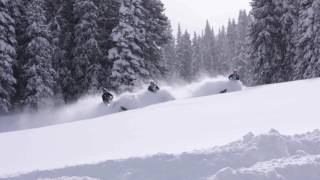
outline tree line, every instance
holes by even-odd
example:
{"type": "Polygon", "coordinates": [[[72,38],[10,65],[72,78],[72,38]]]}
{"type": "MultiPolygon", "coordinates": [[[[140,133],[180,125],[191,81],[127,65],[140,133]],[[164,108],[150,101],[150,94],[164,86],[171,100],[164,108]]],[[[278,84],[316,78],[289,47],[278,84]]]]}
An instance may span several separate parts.
{"type": "Polygon", "coordinates": [[[183,30],[179,24],[176,39],[170,41],[163,49],[166,62],[170,76],[174,79],[181,79],[187,82],[193,81],[204,75],[209,76],[227,75],[230,71],[237,70],[244,76],[249,63],[247,56],[248,56],[247,49],[248,44],[247,43],[248,27],[252,20],[251,16],[244,10],[240,10],[238,20],[230,19],[227,26],[223,26],[215,33],[208,20],[201,34],[194,32],[192,36],[187,30],[183,30]]]}
{"type": "Polygon", "coordinates": [[[244,11],[240,11],[238,21],[231,19],[226,28],[222,26],[216,34],[208,21],[206,26],[201,34],[194,33],[193,38],[188,31],[183,32],[179,26],[176,41],[172,41],[164,48],[165,56],[168,61],[170,71],[172,76],[178,77],[188,82],[193,80],[204,73],[210,76],[225,75],[236,69],[241,76],[243,81],[247,86],[251,86],[305,79],[320,77],[320,0],[251,0],[252,11],[248,14],[244,11]]]}
{"type": "Polygon", "coordinates": [[[37,109],[41,107],[52,106],[76,100],[81,96],[90,93],[94,93],[105,87],[119,93],[128,90],[133,86],[140,84],[149,79],[162,77],[165,73],[161,49],[160,48],[170,40],[171,36],[169,29],[170,25],[168,18],[164,15],[164,7],[160,0],[43,0],[0,0],[0,113],[8,113],[14,109],[27,108],[37,109]]]}
{"type": "Polygon", "coordinates": [[[320,1],[316,0],[253,0],[251,4],[252,6],[252,15],[254,19],[253,23],[249,26],[249,46],[248,50],[250,55],[252,80],[251,81],[253,85],[274,83],[319,77],[320,73],[320,1]]]}

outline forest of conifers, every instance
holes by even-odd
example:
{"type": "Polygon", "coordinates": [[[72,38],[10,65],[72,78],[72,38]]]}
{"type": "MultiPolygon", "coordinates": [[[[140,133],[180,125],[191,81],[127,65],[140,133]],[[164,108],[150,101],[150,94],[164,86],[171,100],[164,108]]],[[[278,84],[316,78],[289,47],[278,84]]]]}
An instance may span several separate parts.
{"type": "Polygon", "coordinates": [[[245,85],[249,86],[318,77],[320,73],[320,2],[316,0],[252,0],[251,4],[252,8],[251,12],[241,11],[237,20],[230,19],[228,25],[215,31],[208,21],[202,33],[190,33],[179,25],[177,31],[177,35],[173,35],[170,21],[165,14],[165,8],[161,0],[0,0],[0,114],[5,114],[17,109],[26,108],[36,109],[48,106],[54,106],[75,101],[81,96],[92,93],[96,93],[105,88],[116,93],[121,93],[138,87],[151,80],[173,83],[176,79],[186,82],[195,81],[203,75],[212,76],[225,75],[235,70],[239,72],[245,85]]]}

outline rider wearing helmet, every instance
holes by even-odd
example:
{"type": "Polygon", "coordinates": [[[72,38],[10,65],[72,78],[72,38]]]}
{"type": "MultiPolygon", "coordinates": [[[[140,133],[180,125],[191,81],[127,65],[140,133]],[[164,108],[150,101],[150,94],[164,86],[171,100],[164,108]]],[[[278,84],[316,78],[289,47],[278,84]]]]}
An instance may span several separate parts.
{"type": "Polygon", "coordinates": [[[104,88],[103,91],[103,93],[102,98],[104,103],[109,104],[111,103],[114,97],[107,89],[108,88],[104,88]]]}
{"type": "Polygon", "coordinates": [[[155,82],[151,81],[149,87],[148,86],[148,91],[153,93],[157,93],[160,89],[159,87],[155,82]]]}
{"type": "Polygon", "coordinates": [[[239,81],[240,80],[240,76],[235,69],[232,74],[229,76],[229,80],[234,81],[239,81]]]}

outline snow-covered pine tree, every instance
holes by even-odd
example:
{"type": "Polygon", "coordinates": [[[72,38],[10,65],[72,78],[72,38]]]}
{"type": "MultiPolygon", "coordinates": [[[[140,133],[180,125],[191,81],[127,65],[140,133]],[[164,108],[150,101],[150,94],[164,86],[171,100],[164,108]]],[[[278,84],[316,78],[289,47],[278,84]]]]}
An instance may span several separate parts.
{"type": "Polygon", "coordinates": [[[62,0],[50,1],[52,0],[44,0],[45,5],[46,19],[47,17],[49,32],[50,32],[51,44],[53,48],[52,65],[54,69],[56,72],[56,76],[57,84],[54,88],[54,92],[57,98],[61,101],[60,104],[64,103],[66,98],[62,87],[62,83],[64,78],[70,78],[70,74],[63,73],[63,72],[68,71],[69,68],[67,68],[63,65],[62,64],[66,62],[65,51],[62,47],[61,44],[61,37],[63,33],[62,24],[61,20],[62,18],[60,13],[62,5],[62,0]]]}
{"type": "MultiPolygon", "coordinates": [[[[287,59],[286,56],[289,55],[286,51],[290,51],[294,52],[294,49],[288,49],[288,46],[290,42],[289,41],[289,35],[292,33],[289,31],[287,31],[288,28],[292,30],[294,28],[293,24],[290,28],[285,26],[289,26],[287,21],[283,19],[286,18],[286,13],[287,15],[285,4],[286,6],[286,1],[282,0],[275,0],[273,1],[274,7],[274,14],[277,20],[279,16],[280,24],[280,25],[276,30],[278,31],[280,26],[280,32],[277,32],[277,38],[278,39],[274,40],[274,44],[278,47],[274,50],[274,54],[276,58],[272,63],[272,76],[270,76],[271,82],[271,83],[275,83],[282,82],[289,80],[292,72],[291,73],[290,66],[290,62],[292,62],[292,60],[287,59]]],[[[293,47],[289,47],[290,48],[295,48],[293,47]]],[[[291,3],[294,1],[290,2],[291,3]]]]}
{"type": "Polygon", "coordinates": [[[295,37],[297,32],[298,26],[298,22],[299,10],[298,1],[294,0],[284,0],[280,3],[282,3],[282,15],[281,19],[282,29],[282,40],[284,44],[285,48],[284,58],[283,61],[281,69],[279,71],[280,75],[274,77],[274,78],[278,78],[282,80],[282,81],[286,81],[293,80],[292,72],[293,73],[294,72],[293,68],[295,55],[296,51],[296,44],[295,37]]]}
{"type": "MultiPolygon", "coordinates": [[[[163,55],[165,65],[167,70],[167,74],[165,76],[166,81],[171,81],[177,78],[178,76],[176,72],[176,49],[175,38],[171,35],[172,36],[169,41],[169,42],[162,46],[162,57],[163,55]]],[[[168,33],[172,34],[172,31],[171,27],[169,30],[170,32],[168,33]]]]}
{"type": "Polygon", "coordinates": [[[192,43],[192,75],[192,79],[196,79],[201,73],[201,62],[202,62],[200,50],[200,38],[196,32],[194,32],[192,43]]]}
{"type": "Polygon", "coordinates": [[[52,66],[52,61],[53,47],[50,41],[50,34],[49,29],[47,25],[46,13],[44,9],[44,0],[31,0],[27,2],[25,9],[27,21],[27,27],[25,30],[26,43],[22,51],[21,61],[22,65],[22,71],[20,75],[20,96],[21,100],[20,103],[26,107],[35,108],[35,109],[46,106],[53,105],[52,102],[53,102],[51,98],[54,98],[54,89],[56,85],[56,73],[52,66]]]}
{"type": "Polygon", "coordinates": [[[229,66],[225,63],[229,62],[227,60],[228,58],[227,53],[228,53],[227,49],[228,45],[227,36],[226,30],[224,26],[222,26],[217,36],[217,65],[216,70],[218,74],[221,74],[226,73],[227,69],[228,69],[227,66],[229,66]]]}
{"type": "Polygon", "coordinates": [[[315,19],[314,17],[315,25],[315,37],[314,41],[315,47],[314,51],[315,57],[319,57],[311,64],[309,65],[313,68],[312,69],[313,74],[312,72],[311,78],[320,77],[320,2],[319,0],[315,0],[313,4],[313,8],[315,13],[315,19]]]}
{"type": "Polygon", "coordinates": [[[117,27],[114,28],[112,33],[111,38],[114,43],[114,47],[109,50],[109,58],[113,63],[110,80],[111,86],[110,88],[117,92],[130,91],[136,85],[140,84],[144,80],[150,78],[150,75],[146,67],[145,63],[144,50],[147,46],[146,41],[146,30],[144,27],[144,22],[141,18],[143,11],[142,10],[141,0],[123,0],[120,7],[119,23],[117,27]]]}
{"type": "Polygon", "coordinates": [[[217,67],[218,61],[217,63],[216,53],[215,36],[213,30],[210,25],[209,21],[207,21],[206,24],[204,34],[201,41],[201,45],[203,65],[202,70],[209,75],[216,75],[218,74],[217,67]]]}
{"type": "Polygon", "coordinates": [[[13,99],[12,99],[15,95],[16,91],[15,86],[17,82],[14,76],[13,67],[16,62],[16,54],[15,45],[16,47],[15,26],[14,28],[15,23],[9,11],[9,0],[0,0],[0,114],[8,113],[13,107],[13,99]]]}
{"type": "Polygon", "coordinates": [[[77,96],[76,92],[74,92],[73,88],[75,81],[71,73],[72,67],[71,59],[73,58],[72,50],[74,46],[74,18],[73,14],[74,0],[70,0],[66,1],[62,0],[53,1],[47,0],[48,6],[51,6],[49,15],[51,14],[48,18],[49,24],[52,40],[52,44],[54,48],[53,59],[53,66],[57,74],[58,88],[58,93],[62,92],[63,99],[67,102],[75,100],[77,96]]]}
{"type": "Polygon", "coordinates": [[[248,31],[249,25],[251,21],[250,20],[250,15],[247,14],[246,10],[240,10],[238,20],[237,31],[238,35],[237,36],[238,38],[237,49],[242,49],[243,46],[245,46],[248,33],[248,31]]]}
{"type": "Polygon", "coordinates": [[[310,0],[303,0],[299,2],[300,11],[299,9],[299,20],[298,29],[296,35],[297,42],[296,47],[297,47],[295,61],[295,74],[294,79],[304,79],[313,77],[313,72],[318,70],[314,69],[315,62],[320,58],[316,55],[315,51],[317,51],[315,42],[316,38],[316,31],[317,27],[316,27],[319,22],[315,22],[316,14],[317,13],[314,8],[318,1],[310,0]]]}
{"type": "Polygon", "coordinates": [[[170,23],[168,19],[164,13],[165,9],[164,8],[164,4],[159,0],[142,0],[142,8],[140,17],[144,22],[146,37],[146,41],[147,45],[144,50],[145,56],[146,67],[150,73],[150,76],[154,79],[160,79],[166,74],[167,70],[165,66],[165,62],[161,52],[161,48],[164,44],[168,43],[172,36],[170,29],[170,23]]]}
{"type": "Polygon", "coordinates": [[[246,10],[240,10],[238,19],[237,30],[236,51],[236,57],[233,58],[231,64],[230,63],[231,70],[237,70],[240,75],[242,78],[242,82],[246,84],[249,84],[251,76],[250,78],[249,73],[250,75],[249,63],[248,42],[247,38],[249,25],[250,23],[250,17],[246,12],[246,10]]]}
{"type": "Polygon", "coordinates": [[[282,40],[281,12],[279,7],[280,3],[280,0],[253,0],[251,4],[252,6],[252,13],[254,20],[251,24],[249,32],[250,38],[250,58],[252,62],[253,70],[253,85],[263,84],[267,84],[272,83],[276,80],[278,83],[282,79],[275,79],[273,74],[276,74],[282,66],[283,62],[284,52],[284,48],[282,40]]]}
{"type": "Polygon", "coordinates": [[[110,79],[109,78],[111,74],[112,62],[109,61],[108,56],[108,51],[112,48],[113,44],[110,38],[112,31],[117,25],[119,21],[119,9],[121,4],[121,0],[99,0],[98,7],[98,18],[97,22],[98,26],[98,35],[97,39],[101,50],[101,55],[100,62],[102,69],[99,73],[98,79],[100,86],[100,88],[104,87],[108,87],[110,83],[110,79]]]}
{"type": "Polygon", "coordinates": [[[183,56],[184,51],[182,34],[182,29],[180,24],[179,23],[177,31],[176,48],[176,52],[175,67],[174,67],[178,76],[178,78],[182,79],[181,74],[181,72],[183,67],[182,62],[183,62],[183,58],[184,54],[183,56]]]}
{"type": "Polygon", "coordinates": [[[238,36],[237,29],[237,25],[234,19],[229,19],[228,25],[227,28],[227,50],[226,48],[227,54],[227,64],[231,64],[234,57],[235,58],[237,55],[238,50],[237,48],[238,36]]]}
{"type": "Polygon", "coordinates": [[[192,50],[192,44],[191,40],[190,35],[186,30],[185,32],[181,38],[181,46],[182,50],[180,56],[182,57],[180,57],[182,65],[182,68],[180,72],[180,75],[183,80],[187,82],[191,82],[193,79],[193,74],[192,69],[193,71],[192,50]]]}
{"type": "Polygon", "coordinates": [[[94,92],[98,90],[100,86],[98,81],[98,77],[99,73],[102,69],[100,64],[101,52],[99,44],[97,40],[98,32],[97,17],[98,9],[96,5],[93,0],[75,0],[74,9],[74,16],[76,24],[74,31],[74,40],[75,46],[73,50],[73,57],[72,61],[73,65],[73,76],[75,80],[74,88],[74,92],[78,95],[82,95],[90,92],[94,92]]]}

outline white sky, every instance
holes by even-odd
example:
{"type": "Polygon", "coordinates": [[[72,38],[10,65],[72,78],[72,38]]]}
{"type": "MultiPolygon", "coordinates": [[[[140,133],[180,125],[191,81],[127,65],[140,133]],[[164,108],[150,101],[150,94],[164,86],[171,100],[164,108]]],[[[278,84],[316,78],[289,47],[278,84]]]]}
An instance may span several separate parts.
{"type": "Polygon", "coordinates": [[[188,29],[189,32],[197,31],[199,34],[204,28],[206,20],[208,19],[216,32],[220,26],[227,24],[229,18],[237,18],[239,13],[239,9],[245,9],[250,10],[250,0],[162,0],[165,5],[166,13],[169,17],[171,21],[174,30],[176,30],[177,24],[180,23],[183,29],[188,29]]]}

